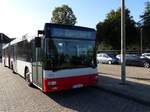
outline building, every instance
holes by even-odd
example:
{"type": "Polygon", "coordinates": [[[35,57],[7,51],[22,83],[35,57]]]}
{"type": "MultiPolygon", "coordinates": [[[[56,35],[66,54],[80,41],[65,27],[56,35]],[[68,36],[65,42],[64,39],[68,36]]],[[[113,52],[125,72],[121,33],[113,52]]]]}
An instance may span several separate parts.
{"type": "Polygon", "coordinates": [[[0,33],[0,59],[2,56],[2,46],[10,42],[12,39],[9,38],[9,37],[2,33],[0,33]]]}

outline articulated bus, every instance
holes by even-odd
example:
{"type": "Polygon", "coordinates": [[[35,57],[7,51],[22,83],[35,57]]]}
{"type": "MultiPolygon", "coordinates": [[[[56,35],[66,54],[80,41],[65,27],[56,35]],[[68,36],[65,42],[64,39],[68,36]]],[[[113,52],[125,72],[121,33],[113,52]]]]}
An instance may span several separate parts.
{"type": "Polygon", "coordinates": [[[64,90],[83,87],[95,85],[97,78],[96,61],[96,57],[95,40],[96,34],[94,29],[76,26],[54,24],[50,23],[46,23],[43,30],[38,32],[38,36],[36,37],[25,36],[22,38],[18,38],[14,40],[8,44],[3,47],[3,58],[2,58],[4,66],[8,66],[10,68],[15,72],[21,75],[27,81],[29,86],[33,84],[44,92],[51,92],[64,90]]]}
{"type": "Polygon", "coordinates": [[[10,47],[9,43],[5,45],[1,48],[3,49],[2,52],[2,61],[4,65],[5,66],[9,67],[10,65],[10,47]]]}

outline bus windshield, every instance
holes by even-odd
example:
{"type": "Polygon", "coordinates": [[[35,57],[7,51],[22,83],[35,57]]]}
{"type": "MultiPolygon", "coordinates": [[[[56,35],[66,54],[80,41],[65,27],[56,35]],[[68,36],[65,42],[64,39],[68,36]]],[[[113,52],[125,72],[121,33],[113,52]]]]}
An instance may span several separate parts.
{"type": "MultiPolygon", "coordinates": [[[[95,65],[95,57],[94,59],[95,52],[94,54],[95,41],[71,39],[56,39],[46,38],[49,39],[45,42],[47,42],[46,47],[47,45],[47,54],[48,58],[53,60],[53,63],[55,67],[55,69],[76,68],[86,67],[90,67],[95,65]]],[[[49,66],[48,63],[47,66],[49,66]]]]}

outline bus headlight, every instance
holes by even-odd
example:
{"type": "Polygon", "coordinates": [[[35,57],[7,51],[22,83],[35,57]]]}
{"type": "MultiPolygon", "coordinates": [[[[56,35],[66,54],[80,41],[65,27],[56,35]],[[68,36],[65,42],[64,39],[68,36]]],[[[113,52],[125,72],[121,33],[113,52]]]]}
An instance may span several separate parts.
{"type": "Polygon", "coordinates": [[[96,75],[95,77],[96,81],[98,79],[98,75],[96,75]]]}

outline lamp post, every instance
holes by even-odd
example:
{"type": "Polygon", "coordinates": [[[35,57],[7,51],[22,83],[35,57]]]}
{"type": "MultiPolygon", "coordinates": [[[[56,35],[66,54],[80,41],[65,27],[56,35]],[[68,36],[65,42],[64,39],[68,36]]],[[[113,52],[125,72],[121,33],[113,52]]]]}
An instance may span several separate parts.
{"type": "Polygon", "coordinates": [[[2,32],[0,36],[1,40],[1,44],[0,42],[1,46],[0,51],[1,49],[0,57],[2,57],[2,53],[3,43],[3,35],[2,32]]]}
{"type": "Polygon", "coordinates": [[[126,38],[125,31],[125,0],[121,0],[121,78],[122,84],[125,84],[126,82],[126,62],[125,58],[126,50],[126,40],[125,36],[126,38]]]}
{"type": "Polygon", "coordinates": [[[142,55],[143,49],[143,28],[140,28],[140,49],[142,55]]]}

